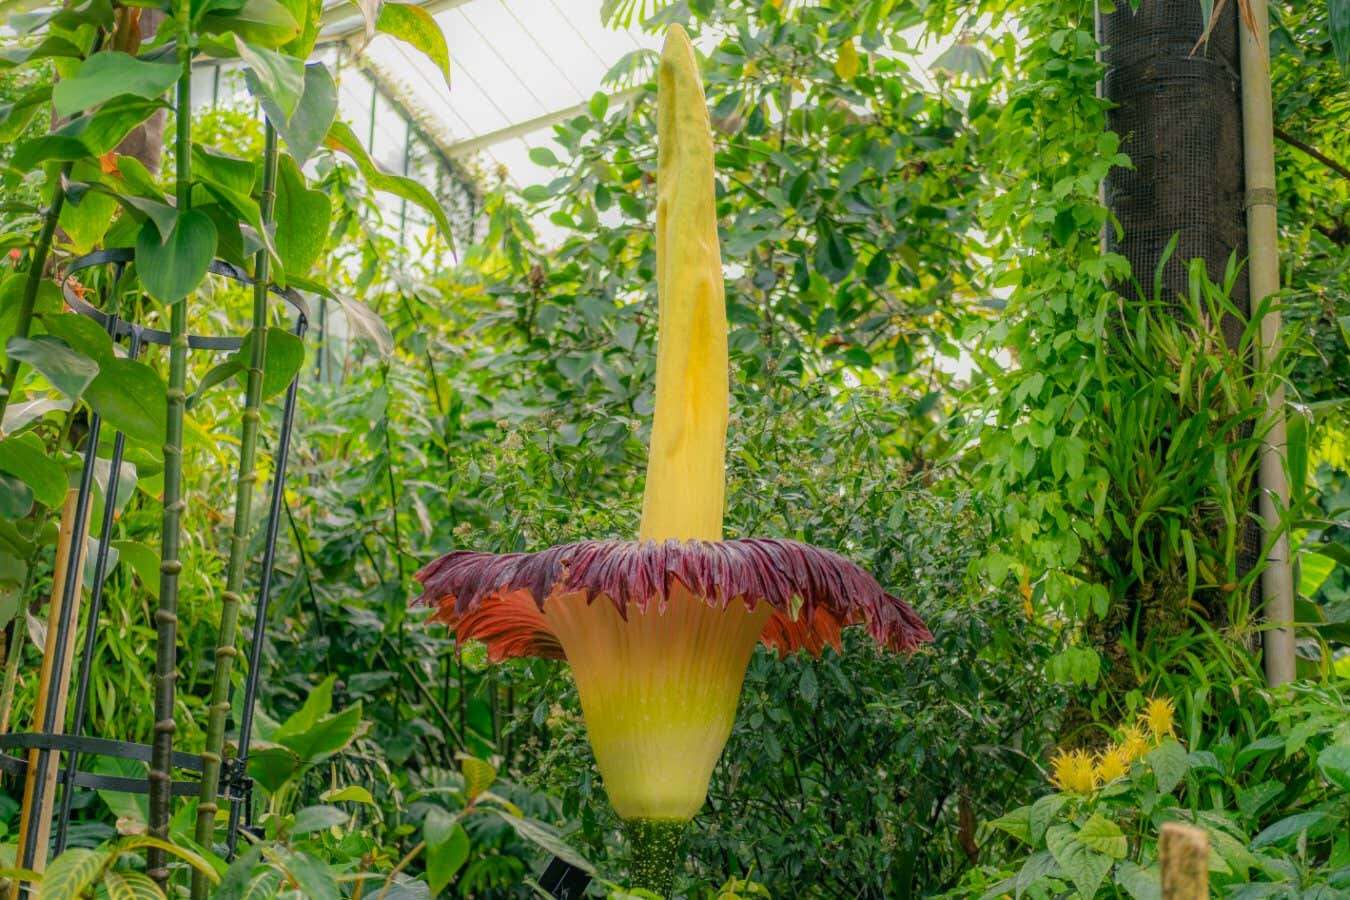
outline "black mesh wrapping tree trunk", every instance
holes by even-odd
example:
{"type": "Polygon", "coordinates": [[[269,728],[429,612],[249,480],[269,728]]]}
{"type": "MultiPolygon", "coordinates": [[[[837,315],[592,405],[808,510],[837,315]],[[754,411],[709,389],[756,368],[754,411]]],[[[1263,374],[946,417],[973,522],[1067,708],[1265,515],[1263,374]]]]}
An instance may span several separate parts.
{"type": "MultiPolygon", "coordinates": [[[[1104,94],[1116,106],[1109,114],[1110,127],[1122,138],[1122,149],[1134,163],[1135,169],[1114,168],[1106,179],[1106,203],[1124,227],[1121,240],[1108,230],[1107,247],[1128,259],[1138,283],[1150,287],[1158,261],[1173,233],[1179,233],[1179,244],[1164,273],[1164,297],[1187,290],[1186,262],[1197,257],[1206,259],[1211,279],[1221,282],[1230,254],[1246,257],[1246,238],[1236,2],[1227,3],[1206,44],[1193,52],[1204,28],[1199,0],[1140,0],[1137,10],[1121,0],[1115,12],[1100,18],[1105,67],[1104,94]]],[[[1248,290],[1244,274],[1236,285],[1234,301],[1245,308],[1248,290]]]]}
{"type": "MultiPolygon", "coordinates": [[[[1115,12],[1100,16],[1099,28],[1105,66],[1103,95],[1115,105],[1109,112],[1110,128],[1121,137],[1121,149],[1133,161],[1134,169],[1114,168],[1105,181],[1105,201],[1122,226],[1123,235],[1108,227],[1105,247],[1129,260],[1134,278],[1147,292],[1168,242],[1178,234],[1178,246],[1163,272],[1163,300],[1187,291],[1189,260],[1204,258],[1211,280],[1221,283],[1231,255],[1242,263],[1247,256],[1237,0],[1225,4],[1205,43],[1197,47],[1206,26],[1199,0],[1139,0],[1135,9],[1129,0],[1118,0],[1115,12]]],[[[1261,528],[1255,520],[1249,522],[1239,549],[1238,571],[1247,573],[1260,559],[1261,528]]],[[[1245,266],[1234,284],[1232,299],[1237,308],[1247,309],[1249,296],[1245,266]]],[[[1228,320],[1222,324],[1229,347],[1236,348],[1243,323],[1228,320]]],[[[1134,289],[1121,286],[1127,297],[1134,289]]]]}

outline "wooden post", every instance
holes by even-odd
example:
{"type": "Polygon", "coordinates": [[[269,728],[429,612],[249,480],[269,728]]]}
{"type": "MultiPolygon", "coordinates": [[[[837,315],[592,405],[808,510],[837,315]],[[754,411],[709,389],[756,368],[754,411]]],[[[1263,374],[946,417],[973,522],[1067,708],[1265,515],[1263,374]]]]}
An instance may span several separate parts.
{"type": "Polygon", "coordinates": [[[1205,900],[1209,897],[1208,874],[1209,840],[1206,832],[1198,827],[1177,823],[1167,823],[1162,826],[1159,844],[1161,865],[1161,885],[1163,900],[1205,900]]]}
{"type": "MultiPolygon", "coordinates": [[[[53,732],[60,733],[64,728],[66,703],[74,652],[74,626],[79,620],[85,547],[82,540],[74,561],[77,589],[74,593],[70,615],[73,630],[58,660],[56,642],[59,623],[63,613],[63,595],[74,534],[86,534],[83,527],[77,528],[76,517],[77,491],[70,490],[63,508],[58,540],[53,584],[47,619],[47,631],[34,709],[35,731],[42,731],[42,718],[50,695],[55,690],[58,713],[53,732]]],[[[59,767],[53,759],[49,763],[39,809],[34,810],[32,801],[36,787],[39,750],[33,749],[28,752],[28,767],[25,779],[16,861],[24,858],[29,822],[33,816],[39,816],[31,871],[41,873],[45,868],[56,783],[59,767]]],[[[14,881],[9,896],[14,900],[20,896],[19,883],[14,881]]]]}

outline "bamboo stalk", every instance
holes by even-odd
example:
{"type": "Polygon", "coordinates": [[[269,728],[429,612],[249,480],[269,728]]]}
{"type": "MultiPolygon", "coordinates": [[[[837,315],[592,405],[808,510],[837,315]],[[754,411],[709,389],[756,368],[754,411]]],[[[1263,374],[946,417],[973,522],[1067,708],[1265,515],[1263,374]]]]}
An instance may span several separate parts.
{"type": "MultiPolygon", "coordinates": [[[[77,512],[88,512],[79,508],[77,491],[71,490],[65,500],[58,537],[52,590],[48,609],[46,641],[38,678],[37,696],[34,706],[35,730],[58,734],[63,732],[66,700],[73,657],[73,641],[66,641],[65,646],[58,646],[59,622],[64,618],[77,623],[79,603],[82,595],[80,587],[85,556],[84,527],[77,520],[77,512]],[[71,567],[76,588],[70,600],[72,610],[65,610],[65,589],[71,567]],[[54,693],[57,713],[49,728],[42,718],[54,693]],[[72,555],[72,547],[78,539],[79,545],[72,555]]],[[[45,869],[58,768],[51,764],[39,773],[38,756],[46,751],[34,749],[28,752],[28,766],[25,776],[16,860],[32,859],[23,867],[39,873],[45,869]],[[28,840],[30,824],[36,818],[37,827],[30,847],[28,840]],[[35,795],[41,797],[35,804],[35,795]]],[[[8,895],[15,900],[20,896],[19,882],[15,879],[8,895]]]]}
{"type": "Polygon", "coordinates": [[[1208,874],[1209,841],[1206,832],[1196,827],[1170,821],[1162,826],[1159,843],[1162,896],[1165,900],[1205,900],[1209,897],[1208,874]]]}
{"type": "MultiPolygon", "coordinates": [[[[1250,308],[1255,314],[1267,298],[1279,290],[1279,272],[1273,117],[1270,79],[1268,10],[1266,0],[1249,0],[1250,18],[1240,16],[1243,125],[1247,220],[1250,308]]],[[[1261,577],[1264,617],[1268,627],[1263,633],[1265,670],[1269,684],[1276,685],[1293,681],[1296,675],[1294,621],[1294,592],[1288,531],[1282,519],[1289,507],[1290,489],[1287,476],[1287,449],[1283,386],[1276,382],[1267,393],[1258,481],[1259,501],[1266,549],[1266,565],[1261,577]]],[[[1266,367],[1278,352],[1282,317],[1277,309],[1263,313],[1260,324],[1261,346],[1256,365],[1266,367]]]]}
{"type": "MultiPolygon", "coordinates": [[[[216,652],[216,665],[212,688],[195,834],[198,845],[209,848],[218,809],[217,798],[223,755],[226,719],[230,706],[230,682],[235,661],[239,654],[236,644],[238,614],[241,604],[254,490],[257,479],[255,461],[266,346],[268,284],[270,277],[267,249],[260,249],[255,256],[253,296],[252,348],[247,377],[236,488],[235,512],[216,652]]],[[[274,208],[277,165],[277,135],[271,123],[267,121],[265,128],[264,168],[260,210],[264,227],[271,223],[274,208]]],[[[203,872],[194,872],[192,890],[193,898],[206,898],[209,884],[203,872]]]]}
{"type": "MultiPolygon", "coordinates": [[[[187,503],[182,496],[183,427],[188,344],[187,331],[187,296],[172,304],[170,323],[170,352],[166,434],[164,447],[163,498],[159,604],[154,617],[156,628],[156,661],[154,683],[154,719],[149,785],[149,832],[154,836],[168,841],[170,813],[175,700],[178,581],[182,566],[179,558],[182,513],[187,503]]],[[[180,76],[177,87],[176,114],[176,197],[179,217],[190,208],[191,76],[190,5],[184,0],[178,4],[180,76]]],[[[163,888],[169,877],[164,850],[151,846],[147,853],[147,873],[163,888]]]]}

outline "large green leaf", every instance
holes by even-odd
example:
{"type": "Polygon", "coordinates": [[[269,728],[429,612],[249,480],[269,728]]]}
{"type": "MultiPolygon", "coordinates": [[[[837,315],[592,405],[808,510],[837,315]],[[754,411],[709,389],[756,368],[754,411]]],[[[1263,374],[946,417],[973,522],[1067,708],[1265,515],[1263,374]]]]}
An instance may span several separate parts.
{"type": "Polygon", "coordinates": [[[275,245],[286,275],[306,275],[320,256],[327,241],[331,207],[327,194],[321,191],[309,189],[296,162],[287,155],[279,158],[275,213],[276,230],[275,245]]]}
{"type": "Polygon", "coordinates": [[[135,573],[141,584],[153,597],[158,598],[160,557],[157,551],[149,546],[137,541],[124,540],[111,542],[111,546],[118,551],[120,557],[135,573]]]}
{"type": "Polygon", "coordinates": [[[1350,792],[1350,747],[1342,745],[1333,745],[1321,751],[1318,756],[1317,763],[1324,776],[1343,791],[1350,792]]]}
{"type": "Polygon", "coordinates": [[[1090,848],[1081,841],[1071,825],[1055,825],[1046,831],[1046,840],[1048,848],[1065,875],[1071,879],[1083,897],[1092,898],[1112,867],[1111,857],[1090,848]]]}
{"type": "Polygon", "coordinates": [[[105,362],[85,392],[85,398],[106,422],[132,439],[157,446],[164,442],[167,417],[167,388],[157,371],[144,363],[127,359],[114,359],[105,362]]]}
{"type": "Polygon", "coordinates": [[[177,214],[174,226],[166,240],[161,241],[161,236],[154,223],[148,220],[143,225],[138,236],[136,250],[136,267],[142,284],[150,295],[164,303],[173,303],[183,299],[200,285],[206,274],[215,252],[217,232],[211,218],[197,210],[189,210],[177,214]]]}
{"type": "Polygon", "coordinates": [[[412,179],[391,174],[378,167],[370,157],[350,127],[340,120],[334,120],[325,141],[326,146],[345,154],[355,162],[371,188],[400,196],[421,207],[432,215],[446,241],[453,244],[453,237],[448,218],[433,194],[423,186],[412,179]]]}
{"type": "Polygon", "coordinates": [[[210,13],[202,18],[201,29],[206,33],[241,39],[256,47],[276,48],[293,40],[301,33],[301,26],[288,6],[275,0],[244,0],[243,4],[235,4],[236,9],[210,13]]]}
{"type": "Polygon", "coordinates": [[[1279,843],[1307,831],[1321,832],[1325,826],[1332,821],[1332,817],[1325,811],[1307,811],[1294,814],[1277,821],[1263,830],[1252,839],[1251,846],[1253,850],[1269,845],[1279,843]]]}
{"type": "Polygon", "coordinates": [[[302,808],[296,812],[294,822],[289,832],[293,837],[324,830],[344,824],[348,821],[349,815],[342,810],[330,805],[316,805],[302,808]]]}
{"type": "Polygon", "coordinates": [[[534,844],[554,856],[583,871],[594,874],[596,869],[573,849],[551,828],[533,820],[521,818],[501,810],[492,810],[511,826],[521,838],[534,844]]]}
{"type": "Polygon", "coordinates": [[[73,349],[100,365],[115,358],[112,340],[105,328],[91,319],[76,313],[44,313],[41,317],[42,324],[48,333],[60,339],[73,349]]]}
{"type": "Polygon", "coordinates": [[[287,747],[268,744],[257,746],[251,751],[247,765],[248,775],[267,791],[275,794],[299,768],[301,762],[297,754],[287,747]]]}
{"type": "MultiPolygon", "coordinates": [[[[292,333],[284,329],[273,327],[267,330],[261,400],[267,400],[285,390],[303,365],[305,352],[303,341],[292,333]]],[[[215,386],[235,376],[246,375],[252,356],[253,331],[249,331],[240,349],[208,371],[189,400],[189,406],[194,406],[206,392],[215,386]]]]}
{"type": "Polygon", "coordinates": [[[278,106],[264,93],[259,99],[265,113],[299,163],[303,164],[323,142],[336,117],[338,100],[336,86],[324,63],[315,62],[305,65],[303,91],[298,104],[287,120],[278,106]]]}
{"type": "Polygon", "coordinates": [[[427,879],[433,895],[439,894],[445,888],[468,859],[470,843],[467,833],[454,817],[439,807],[434,806],[429,808],[423,824],[423,834],[427,847],[427,879]]]}
{"type": "Polygon", "coordinates": [[[6,345],[6,355],[11,359],[16,359],[31,366],[43,375],[62,393],[73,400],[78,399],[98,372],[98,364],[54,336],[44,335],[33,338],[10,337],[6,345]]]}
{"type": "Polygon", "coordinates": [[[251,91],[257,96],[266,97],[281,114],[281,122],[273,121],[274,126],[283,125],[288,122],[298,105],[305,86],[305,67],[303,61],[264,47],[252,46],[236,36],[236,49],[247,66],[246,78],[251,91]]]}
{"type": "Polygon", "coordinates": [[[60,855],[48,866],[41,880],[37,894],[38,900],[67,900],[82,896],[91,886],[108,859],[108,852],[83,848],[70,848],[60,855]]]}
{"type": "Polygon", "coordinates": [[[0,471],[6,472],[19,479],[31,489],[33,497],[49,508],[60,507],[68,490],[68,479],[64,467],[48,454],[41,440],[32,432],[0,439],[0,471]]]}
{"type": "Polygon", "coordinates": [[[277,854],[276,861],[286,872],[299,889],[299,894],[309,900],[338,900],[342,895],[335,880],[333,873],[327,865],[302,851],[294,850],[277,854]]]}
{"type": "Polygon", "coordinates": [[[1096,812],[1081,826],[1077,838],[1088,848],[1105,854],[1113,859],[1119,860],[1125,858],[1128,852],[1128,841],[1120,826],[1096,812]]]}
{"type": "Polygon", "coordinates": [[[1145,759],[1153,770],[1159,791],[1164,794],[1169,793],[1180,783],[1190,765],[1189,756],[1183,747],[1172,738],[1167,738],[1157,747],[1146,755],[1145,759]]]}
{"type": "Polygon", "coordinates": [[[53,106],[58,116],[69,117],[118,96],[129,94],[148,99],[158,98],[176,83],[181,71],[176,63],[146,62],[121,51],[110,50],[97,53],[85,60],[73,76],[57,82],[52,91],[53,106]]]}
{"type": "Polygon", "coordinates": [[[11,142],[21,134],[39,110],[51,100],[51,84],[39,84],[28,90],[12,102],[0,105],[0,142],[11,142]]]}
{"type": "Polygon", "coordinates": [[[283,737],[274,737],[279,742],[293,750],[305,764],[312,764],[346,748],[362,732],[362,704],[358,702],[338,713],[321,718],[307,729],[301,732],[283,737]]]}
{"type": "Polygon", "coordinates": [[[425,9],[415,4],[384,2],[380,10],[376,25],[377,30],[405,42],[422,53],[437,66],[449,88],[450,82],[450,63],[448,47],[442,30],[432,15],[425,9]]]}
{"type": "Polygon", "coordinates": [[[107,900],[161,900],[166,896],[155,882],[142,872],[109,870],[103,877],[102,884],[107,893],[107,900]]]}

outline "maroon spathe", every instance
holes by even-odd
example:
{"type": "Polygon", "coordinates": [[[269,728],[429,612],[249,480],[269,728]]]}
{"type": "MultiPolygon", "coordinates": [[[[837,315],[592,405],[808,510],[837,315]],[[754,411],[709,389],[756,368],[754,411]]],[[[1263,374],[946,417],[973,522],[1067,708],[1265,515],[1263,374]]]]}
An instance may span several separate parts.
{"type": "Polygon", "coordinates": [[[575,602],[607,598],[625,618],[630,604],[645,614],[653,600],[661,611],[678,585],[715,608],[739,601],[752,609],[763,601],[775,608],[760,639],[784,653],[805,649],[816,655],[828,644],[838,648],[840,628],[862,623],[881,647],[907,653],[933,638],[917,614],[900,599],[885,592],[867,571],[836,553],[795,541],[759,537],[722,541],[588,541],[553,547],[536,553],[498,554],[456,550],[430,563],[415,575],[425,588],[413,605],[439,606],[436,618],[450,625],[460,639],[477,638],[487,642],[494,658],[529,655],[562,658],[562,650],[541,613],[549,601],[575,595],[575,602]]]}

